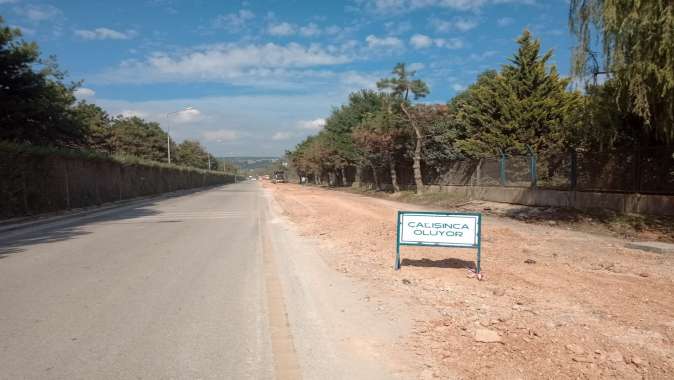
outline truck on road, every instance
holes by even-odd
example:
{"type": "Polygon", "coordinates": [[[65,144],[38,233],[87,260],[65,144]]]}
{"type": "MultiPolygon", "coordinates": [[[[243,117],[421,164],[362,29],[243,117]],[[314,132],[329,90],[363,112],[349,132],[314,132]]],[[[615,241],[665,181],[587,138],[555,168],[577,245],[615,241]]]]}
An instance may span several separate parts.
{"type": "Polygon", "coordinates": [[[275,171],[271,179],[273,184],[274,183],[286,183],[287,181],[286,173],[283,171],[275,171]]]}

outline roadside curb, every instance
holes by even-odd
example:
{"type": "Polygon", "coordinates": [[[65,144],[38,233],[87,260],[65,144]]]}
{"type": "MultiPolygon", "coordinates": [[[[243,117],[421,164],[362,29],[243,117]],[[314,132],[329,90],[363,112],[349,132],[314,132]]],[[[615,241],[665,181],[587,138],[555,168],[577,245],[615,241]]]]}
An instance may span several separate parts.
{"type": "Polygon", "coordinates": [[[61,211],[33,216],[16,218],[3,221],[0,221],[0,233],[4,233],[61,221],[71,218],[82,217],[106,211],[124,207],[138,205],[149,201],[165,199],[182,196],[213,189],[227,184],[192,189],[187,189],[154,195],[138,197],[109,203],[97,206],[91,206],[85,208],[61,211]]]}

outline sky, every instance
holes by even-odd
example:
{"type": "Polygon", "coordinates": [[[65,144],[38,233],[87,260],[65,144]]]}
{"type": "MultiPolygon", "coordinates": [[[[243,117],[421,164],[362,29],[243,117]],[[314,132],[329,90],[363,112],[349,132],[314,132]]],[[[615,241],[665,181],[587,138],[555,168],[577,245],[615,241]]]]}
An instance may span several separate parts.
{"type": "Polygon", "coordinates": [[[431,92],[423,103],[445,103],[472,83],[480,72],[490,69],[499,69],[516,50],[516,39],[526,27],[541,41],[544,50],[554,49],[552,62],[564,76],[569,74],[572,39],[567,28],[568,0],[361,0],[327,1],[271,0],[264,1],[158,0],[110,1],[0,0],[0,13],[8,25],[22,29],[24,39],[38,42],[44,57],[54,55],[70,81],[82,81],[77,97],[96,104],[112,115],[137,116],[159,123],[177,141],[196,139],[217,156],[277,156],[292,148],[307,136],[319,132],[332,109],[344,103],[350,92],[365,88],[376,88],[376,81],[389,75],[396,63],[403,62],[416,71],[416,77],[428,82],[431,92]]]}

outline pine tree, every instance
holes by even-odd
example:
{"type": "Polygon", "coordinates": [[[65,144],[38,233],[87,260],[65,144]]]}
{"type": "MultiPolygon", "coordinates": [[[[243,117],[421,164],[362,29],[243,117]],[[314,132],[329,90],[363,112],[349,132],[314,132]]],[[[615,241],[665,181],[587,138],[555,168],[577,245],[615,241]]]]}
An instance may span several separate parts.
{"type": "Polygon", "coordinates": [[[398,63],[392,71],[393,77],[380,80],[377,84],[379,89],[390,90],[393,96],[399,98],[400,109],[406,116],[414,132],[415,138],[415,146],[413,154],[413,168],[417,194],[421,193],[424,187],[421,169],[421,159],[423,140],[423,128],[408,110],[409,95],[412,94],[414,99],[418,99],[427,96],[429,92],[429,88],[424,81],[417,79],[412,79],[415,75],[415,71],[407,70],[405,63],[398,63]]]}
{"type": "Polygon", "coordinates": [[[8,28],[0,16],[0,140],[7,140],[22,143],[71,147],[80,147],[86,143],[81,126],[74,117],[71,109],[76,101],[73,91],[77,85],[63,85],[64,74],[59,70],[53,57],[46,59],[41,58],[37,44],[22,41],[20,29],[8,28]]]}

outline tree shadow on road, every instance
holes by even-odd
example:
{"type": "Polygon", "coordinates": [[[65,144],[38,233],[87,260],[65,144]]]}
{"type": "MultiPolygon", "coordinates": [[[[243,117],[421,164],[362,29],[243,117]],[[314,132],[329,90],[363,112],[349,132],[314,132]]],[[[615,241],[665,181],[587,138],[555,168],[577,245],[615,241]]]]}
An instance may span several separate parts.
{"type": "Polygon", "coordinates": [[[141,204],[136,206],[129,206],[117,208],[79,217],[73,216],[71,220],[67,219],[59,221],[49,222],[4,233],[0,233],[0,260],[14,254],[26,251],[31,246],[67,240],[90,234],[92,233],[83,227],[95,223],[101,223],[125,220],[160,214],[158,210],[151,209],[155,202],[141,204]]]}

